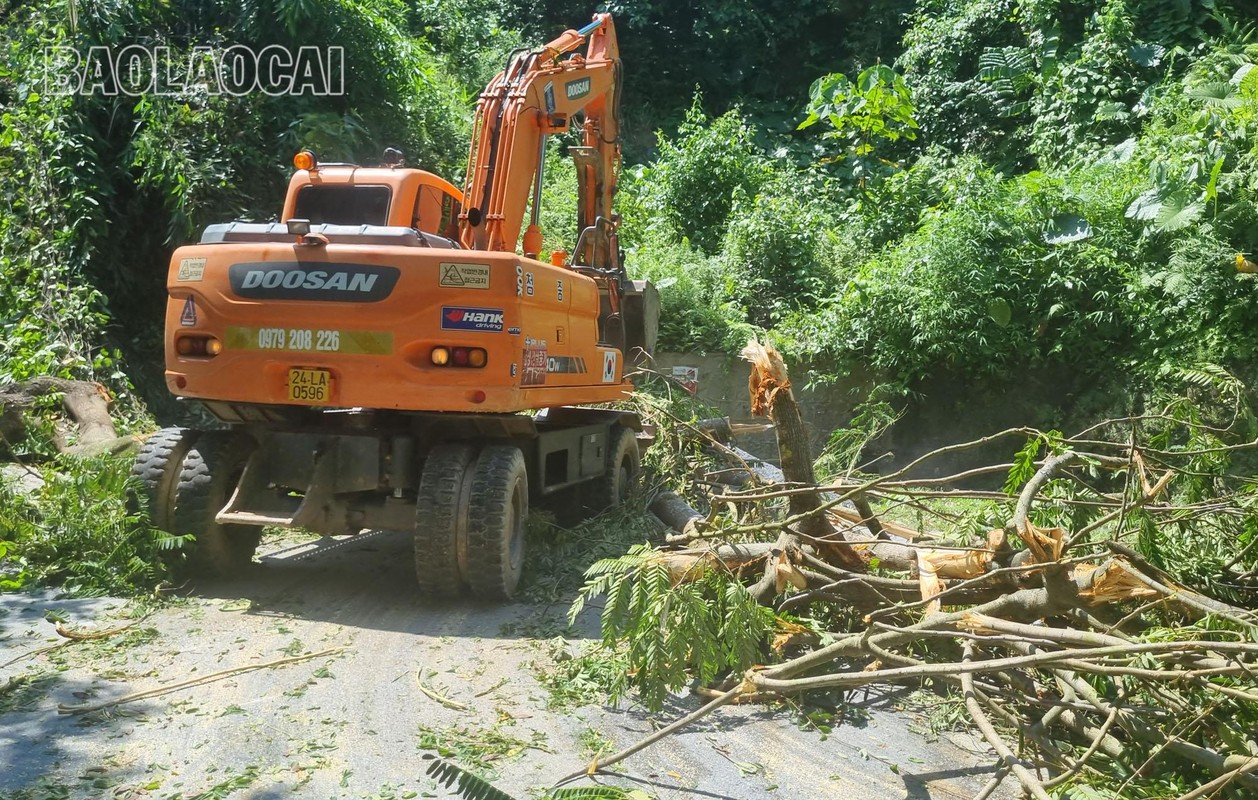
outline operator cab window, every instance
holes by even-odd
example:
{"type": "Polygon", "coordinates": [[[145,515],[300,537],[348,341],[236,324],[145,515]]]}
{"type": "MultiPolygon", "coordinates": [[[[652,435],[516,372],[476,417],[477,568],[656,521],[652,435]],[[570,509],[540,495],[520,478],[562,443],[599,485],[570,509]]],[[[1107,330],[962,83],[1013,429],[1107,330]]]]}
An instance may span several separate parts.
{"type": "Polygon", "coordinates": [[[460,205],[454,197],[434,186],[422,185],[418,190],[412,223],[412,227],[423,232],[435,234],[453,240],[458,240],[458,217],[460,210],[460,205]]]}
{"type": "Polygon", "coordinates": [[[305,185],[298,190],[293,218],[309,220],[313,224],[358,225],[387,225],[391,193],[389,187],[374,185],[305,185]]]}

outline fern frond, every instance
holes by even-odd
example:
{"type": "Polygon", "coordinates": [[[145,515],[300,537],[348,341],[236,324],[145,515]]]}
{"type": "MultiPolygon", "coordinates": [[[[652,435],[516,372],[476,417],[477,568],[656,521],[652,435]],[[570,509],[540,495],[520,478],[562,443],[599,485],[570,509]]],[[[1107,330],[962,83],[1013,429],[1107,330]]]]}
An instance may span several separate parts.
{"type": "Polygon", "coordinates": [[[624,573],[615,577],[614,581],[609,585],[606,592],[607,596],[601,620],[604,639],[608,640],[617,636],[624,630],[631,607],[632,592],[635,582],[629,573],[624,573]]]}
{"type": "Polygon", "coordinates": [[[618,787],[577,787],[556,789],[544,796],[544,800],[634,800],[635,792],[625,790],[618,787]]]}
{"type": "Polygon", "coordinates": [[[155,533],[154,544],[157,550],[162,551],[168,551],[181,550],[187,545],[189,537],[185,535],[174,535],[159,531],[155,533]]]}
{"type": "Polygon", "coordinates": [[[1035,463],[1042,445],[1042,439],[1038,436],[1029,437],[1027,442],[1015,456],[1013,466],[1010,471],[1003,489],[1006,495],[1013,497],[1020,493],[1024,484],[1034,476],[1036,470],[1035,463]]]}
{"type": "Polygon", "coordinates": [[[1176,375],[1185,382],[1203,389],[1212,389],[1221,393],[1234,394],[1244,391],[1245,385],[1225,368],[1216,364],[1203,363],[1192,367],[1181,367],[1176,370],[1176,375]]]}
{"type": "Polygon", "coordinates": [[[517,800],[483,779],[469,772],[455,764],[438,756],[427,754],[422,757],[431,761],[425,773],[445,788],[453,790],[464,800],[517,800]]]}
{"type": "Polygon", "coordinates": [[[1020,89],[1029,82],[1033,66],[1032,58],[1029,50],[1018,47],[985,48],[979,59],[979,78],[986,81],[995,81],[1000,80],[1009,81],[1012,89],[1020,89]]]}

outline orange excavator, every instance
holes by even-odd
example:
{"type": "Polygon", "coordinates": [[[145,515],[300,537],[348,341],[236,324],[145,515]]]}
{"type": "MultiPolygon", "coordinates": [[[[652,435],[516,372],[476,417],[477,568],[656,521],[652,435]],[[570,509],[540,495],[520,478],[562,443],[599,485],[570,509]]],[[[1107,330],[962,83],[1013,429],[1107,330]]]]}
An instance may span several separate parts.
{"type": "Polygon", "coordinates": [[[516,51],[478,100],[464,190],[433,174],[401,165],[401,153],[387,150],[384,167],[321,162],[308,150],[298,154],[280,222],[210,224],[198,243],[176,249],[169,269],[165,340],[166,382],[171,392],[198,403],[221,423],[215,430],[165,428],[148,439],[134,463],[157,527],[195,537],[189,560],[206,571],[224,573],[249,565],[264,526],[296,527],[331,536],[378,529],[413,530],[416,577],[423,594],[511,597],[520,579],[528,504],[553,497],[592,513],[621,502],[638,471],[641,421],[629,411],[580,407],[624,399],[633,388],[625,371],[653,350],[659,297],[648,284],[626,279],[612,205],[620,159],[618,108],[622,70],[611,16],[599,13],[587,27],[567,31],[541,48],[516,51]],[[578,177],[577,241],[543,261],[539,217],[547,137],[578,127],[581,145],[570,148],[578,177]]]}

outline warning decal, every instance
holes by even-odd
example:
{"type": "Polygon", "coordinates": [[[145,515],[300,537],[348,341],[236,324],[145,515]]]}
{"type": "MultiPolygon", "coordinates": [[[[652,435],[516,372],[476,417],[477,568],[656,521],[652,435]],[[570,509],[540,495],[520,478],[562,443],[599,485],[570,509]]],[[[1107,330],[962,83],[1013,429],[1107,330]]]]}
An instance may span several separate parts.
{"type": "Polygon", "coordinates": [[[441,263],[439,270],[439,286],[451,288],[480,289],[488,290],[490,286],[490,269],[488,265],[482,264],[448,263],[441,263]]]}
{"type": "Polygon", "coordinates": [[[529,339],[523,351],[521,370],[521,386],[539,386],[545,384],[548,362],[546,341],[529,339]]]}
{"type": "Polygon", "coordinates": [[[197,326],[197,314],[195,304],[193,299],[190,295],[183,306],[180,318],[180,325],[187,327],[197,326]]]}
{"type": "Polygon", "coordinates": [[[206,258],[181,258],[176,280],[182,282],[202,281],[203,279],[206,262],[206,258]]]}

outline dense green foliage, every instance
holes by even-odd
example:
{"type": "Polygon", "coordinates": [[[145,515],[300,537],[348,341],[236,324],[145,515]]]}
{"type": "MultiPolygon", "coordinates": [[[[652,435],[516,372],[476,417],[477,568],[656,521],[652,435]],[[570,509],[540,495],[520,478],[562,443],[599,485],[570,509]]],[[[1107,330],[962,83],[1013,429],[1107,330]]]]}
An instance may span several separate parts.
{"type": "Polygon", "coordinates": [[[634,209],[647,210],[635,253],[642,271],[664,284],[665,308],[691,307],[696,293],[712,294],[720,315],[691,313],[684,329],[665,326],[666,346],[727,349],[742,322],[770,329],[787,352],[809,358],[822,377],[869,369],[894,388],[921,391],[934,378],[1001,382],[1034,371],[1072,371],[1078,379],[1148,386],[1181,369],[1205,363],[1252,371],[1253,281],[1233,268],[1236,257],[1258,248],[1258,152],[1253,136],[1258,104],[1258,37],[1223,4],[1001,2],[976,0],[963,4],[921,2],[913,16],[894,72],[884,65],[862,71],[857,80],[827,74],[799,102],[804,135],[781,136],[736,110],[706,122],[693,114],[631,187],[634,209]],[[661,264],[642,252],[669,252],[670,263],[661,264]],[[710,190],[701,200],[686,195],[692,185],[710,190]],[[706,154],[738,154],[728,162],[706,154]]]}
{"type": "MultiPolygon", "coordinates": [[[[591,3],[587,0],[497,0],[502,20],[523,31],[528,41],[546,41],[564,28],[582,23],[595,8],[611,11],[615,16],[622,56],[626,64],[625,91],[626,142],[630,160],[640,160],[650,151],[654,130],[673,129],[682,119],[697,87],[710,111],[721,112],[738,103],[753,107],[775,126],[785,129],[812,80],[822,73],[835,70],[852,70],[895,57],[905,14],[913,8],[913,0],[874,0],[867,2],[824,0],[758,0],[754,2],[676,2],[672,0],[591,3]]],[[[484,7],[494,0],[481,0],[484,7]]]]}
{"type": "MultiPolygon", "coordinates": [[[[0,383],[40,374],[103,378],[124,387],[127,379],[117,368],[117,349],[130,354],[137,377],[154,362],[163,310],[165,270],[172,247],[189,240],[208,222],[233,218],[274,218],[285,186],[291,152],[309,145],[326,158],[375,160],[386,145],[401,147],[413,160],[453,175],[463,164],[469,90],[464,80],[482,81],[493,60],[517,41],[512,35],[430,4],[284,2],[272,8],[213,3],[22,5],[3,19],[4,62],[0,70],[0,173],[6,176],[0,227],[0,383]],[[123,46],[131,43],[169,47],[174,65],[186,64],[192,47],[267,46],[339,45],[344,51],[345,95],[331,97],[212,94],[194,84],[176,95],[52,94],[44,84],[46,47],[123,46]],[[478,54],[471,59],[438,55],[419,33],[430,29],[434,39],[478,54]]],[[[136,381],[155,399],[161,398],[161,380],[136,381]]]]}
{"type": "Polygon", "coordinates": [[[0,559],[5,563],[0,573],[0,590],[11,590],[27,585],[63,585],[73,593],[124,595],[151,590],[164,577],[174,560],[160,556],[176,554],[184,539],[151,528],[130,478],[131,458],[113,456],[82,460],[67,457],[37,472],[43,482],[41,488],[29,494],[0,482],[0,559]]]}

